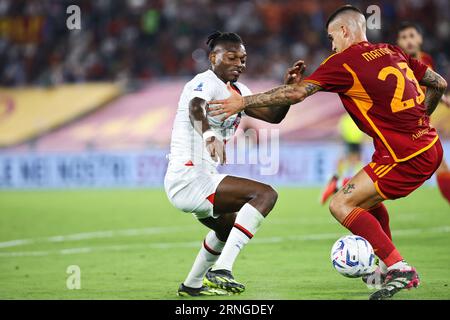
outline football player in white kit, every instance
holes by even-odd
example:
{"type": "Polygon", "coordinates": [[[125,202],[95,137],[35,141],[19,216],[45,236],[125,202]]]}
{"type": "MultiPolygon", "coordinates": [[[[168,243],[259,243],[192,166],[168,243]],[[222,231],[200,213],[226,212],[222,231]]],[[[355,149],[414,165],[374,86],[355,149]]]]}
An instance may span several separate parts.
{"type": "MultiPolygon", "coordinates": [[[[227,86],[232,88],[242,95],[250,95],[251,91],[243,84],[237,81],[246,64],[246,51],[240,37],[234,33],[216,32],[208,37],[210,69],[197,75],[185,85],[181,95],[173,127],[169,163],[164,183],[167,196],[175,207],[185,212],[191,213],[203,224],[212,230],[206,236],[189,274],[178,290],[179,296],[226,295],[233,293],[242,293],[246,287],[235,280],[231,273],[233,264],[240,251],[256,233],[264,219],[273,208],[277,200],[277,193],[271,186],[251,180],[218,173],[217,169],[218,163],[224,164],[226,160],[224,143],[232,137],[239,123],[242,114],[235,115],[223,122],[207,116],[208,107],[207,101],[229,97],[227,86]]],[[[273,123],[279,123],[289,111],[289,105],[277,108],[250,109],[245,115],[273,123]]],[[[298,81],[304,68],[301,61],[286,73],[285,82],[290,83],[298,81]]]]}

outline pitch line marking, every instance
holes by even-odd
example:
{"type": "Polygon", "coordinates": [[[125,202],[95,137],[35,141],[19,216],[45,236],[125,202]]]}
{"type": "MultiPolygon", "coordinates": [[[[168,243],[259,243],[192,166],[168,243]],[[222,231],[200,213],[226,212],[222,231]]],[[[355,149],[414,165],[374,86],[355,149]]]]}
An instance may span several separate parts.
{"type": "Polygon", "coordinates": [[[120,237],[125,237],[147,235],[161,234],[182,232],[188,230],[200,229],[200,226],[173,226],[171,227],[158,227],[134,229],[114,230],[97,231],[93,232],[78,233],[66,235],[59,235],[46,237],[10,240],[11,241],[0,242],[0,248],[5,248],[40,243],[54,243],[72,241],[79,241],[83,240],[96,239],[120,237]]]}
{"type": "MultiPolygon", "coordinates": [[[[155,227],[134,229],[112,230],[108,230],[88,232],[63,235],[58,235],[45,237],[21,239],[18,239],[0,242],[0,248],[6,248],[27,245],[38,243],[55,243],[73,241],[79,241],[93,239],[98,239],[120,237],[128,237],[135,236],[159,234],[183,232],[187,230],[201,230],[200,226],[171,226],[169,227],[155,227]]],[[[293,223],[304,224],[308,221],[290,221],[271,221],[271,224],[280,225],[291,224],[293,223]]],[[[324,224],[324,222],[318,222],[312,224],[324,224]]],[[[330,224],[335,224],[335,222],[330,220],[330,224]]]]}
{"type": "MultiPolygon", "coordinates": [[[[192,241],[188,242],[174,242],[137,244],[129,245],[115,245],[105,246],[69,248],[59,250],[39,251],[0,252],[0,258],[19,257],[35,257],[53,255],[67,255],[85,253],[116,251],[126,251],[132,249],[164,249],[201,247],[201,241],[192,241]]],[[[342,233],[324,233],[320,234],[316,234],[293,236],[285,236],[261,238],[257,238],[253,239],[252,243],[257,244],[263,244],[278,243],[288,241],[307,241],[332,240],[342,236],[342,233]]],[[[425,232],[436,233],[446,233],[450,232],[450,226],[439,226],[441,227],[405,229],[401,229],[393,232],[396,237],[401,237],[411,235],[420,234],[425,232]]]]}

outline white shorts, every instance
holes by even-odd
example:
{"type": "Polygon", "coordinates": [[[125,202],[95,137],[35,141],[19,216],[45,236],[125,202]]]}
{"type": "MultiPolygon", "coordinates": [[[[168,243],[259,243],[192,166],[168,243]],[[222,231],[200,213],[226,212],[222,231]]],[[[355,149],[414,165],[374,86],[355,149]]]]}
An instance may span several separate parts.
{"type": "Polygon", "coordinates": [[[216,168],[210,164],[188,166],[170,161],[164,180],[164,185],[167,196],[172,204],[177,208],[187,213],[191,213],[198,219],[202,219],[210,217],[217,218],[213,212],[213,197],[219,184],[227,175],[218,173],[216,168]]]}

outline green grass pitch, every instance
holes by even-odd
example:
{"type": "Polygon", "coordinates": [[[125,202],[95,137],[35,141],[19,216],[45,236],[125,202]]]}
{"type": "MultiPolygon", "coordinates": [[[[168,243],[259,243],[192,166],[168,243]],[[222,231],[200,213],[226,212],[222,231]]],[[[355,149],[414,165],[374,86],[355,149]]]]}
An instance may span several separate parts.
{"type": "MultiPolygon", "coordinates": [[[[191,215],[180,212],[171,206],[162,190],[113,190],[0,192],[0,299],[177,299],[176,290],[188,272],[207,229],[200,225],[191,215]],[[66,288],[67,268],[72,264],[81,268],[81,290],[70,290],[66,288]]],[[[333,219],[326,208],[318,204],[319,189],[280,188],[278,203],[258,233],[239,256],[234,268],[234,276],[247,285],[246,293],[225,299],[367,299],[371,291],[358,279],[345,278],[332,269],[329,257],[331,246],[338,237],[349,233],[333,219]]],[[[450,299],[450,208],[435,188],[423,187],[408,198],[385,203],[390,211],[394,241],[405,258],[418,269],[422,283],[418,289],[399,293],[394,299],[450,299]]]]}

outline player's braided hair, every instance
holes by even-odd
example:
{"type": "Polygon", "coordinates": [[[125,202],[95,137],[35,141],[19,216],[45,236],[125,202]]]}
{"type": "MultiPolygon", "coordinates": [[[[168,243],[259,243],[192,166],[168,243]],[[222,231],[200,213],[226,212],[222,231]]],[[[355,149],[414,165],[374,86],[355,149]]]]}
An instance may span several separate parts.
{"type": "Polygon", "coordinates": [[[217,44],[221,42],[222,42],[243,43],[241,38],[238,34],[230,32],[226,32],[216,31],[215,32],[209,35],[207,39],[206,43],[211,51],[212,51],[217,44]]]}

